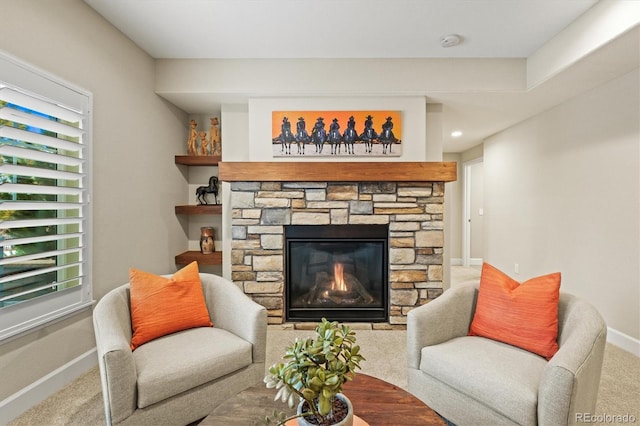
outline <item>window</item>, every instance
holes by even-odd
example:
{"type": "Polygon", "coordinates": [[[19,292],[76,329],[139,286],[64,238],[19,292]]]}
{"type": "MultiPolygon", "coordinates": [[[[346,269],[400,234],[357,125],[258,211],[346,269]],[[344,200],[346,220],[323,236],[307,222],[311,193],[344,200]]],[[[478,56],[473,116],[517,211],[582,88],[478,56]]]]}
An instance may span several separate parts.
{"type": "Polygon", "coordinates": [[[90,153],[91,95],[52,76],[7,56],[0,55],[0,340],[7,338],[90,306],[92,302],[91,279],[91,264],[90,153]]]}

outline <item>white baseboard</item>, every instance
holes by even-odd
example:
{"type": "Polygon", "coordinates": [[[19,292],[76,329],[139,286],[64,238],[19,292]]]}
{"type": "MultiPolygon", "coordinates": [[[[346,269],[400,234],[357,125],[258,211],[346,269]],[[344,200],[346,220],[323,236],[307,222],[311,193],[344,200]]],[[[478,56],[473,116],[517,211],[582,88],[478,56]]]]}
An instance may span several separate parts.
{"type": "Polygon", "coordinates": [[[0,425],[6,424],[19,416],[35,405],[39,403],[61,389],[66,385],[97,365],[98,362],[96,348],[93,348],[43,377],[10,396],[0,402],[0,425]]]}
{"type": "Polygon", "coordinates": [[[463,264],[463,260],[460,258],[451,258],[450,261],[450,265],[453,266],[462,266],[463,264]]]}
{"type": "Polygon", "coordinates": [[[616,330],[609,327],[607,329],[607,342],[612,344],[640,358],[640,340],[634,338],[616,330]]]}

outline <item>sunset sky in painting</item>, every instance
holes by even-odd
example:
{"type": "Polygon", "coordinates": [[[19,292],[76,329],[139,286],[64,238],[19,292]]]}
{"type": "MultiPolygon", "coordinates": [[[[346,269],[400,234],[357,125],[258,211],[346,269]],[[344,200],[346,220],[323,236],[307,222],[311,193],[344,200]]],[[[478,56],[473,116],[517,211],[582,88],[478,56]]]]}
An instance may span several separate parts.
{"type": "Polygon", "coordinates": [[[394,125],[392,131],[397,139],[402,140],[402,116],[401,111],[378,110],[336,111],[319,111],[272,111],[272,138],[276,138],[280,135],[283,118],[286,116],[291,124],[291,131],[295,136],[296,130],[296,124],[299,117],[304,117],[308,134],[310,135],[318,117],[322,117],[325,124],[325,129],[328,133],[333,119],[337,117],[340,128],[340,133],[343,134],[350,116],[354,116],[356,123],[355,128],[359,136],[363,132],[364,124],[367,115],[373,116],[373,128],[379,135],[382,130],[382,124],[385,123],[387,117],[391,117],[394,125]]]}

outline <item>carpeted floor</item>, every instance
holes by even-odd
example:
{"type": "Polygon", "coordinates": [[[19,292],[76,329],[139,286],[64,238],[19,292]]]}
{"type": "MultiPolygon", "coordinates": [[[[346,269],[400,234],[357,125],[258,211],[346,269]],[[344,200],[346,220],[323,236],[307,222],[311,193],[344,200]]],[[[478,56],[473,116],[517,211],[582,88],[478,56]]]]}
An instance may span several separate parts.
{"type": "MultiPolygon", "coordinates": [[[[49,398],[29,410],[9,424],[10,426],[89,426],[105,424],[99,374],[95,367],[49,398]]],[[[605,354],[601,382],[595,414],[621,415],[628,414],[635,416],[636,422],[640,422],[640,381],[640,358],[607,343],[605,354]]],[[[362,363],[362,372],[380,378],[403,388],[407,387],[406,356],[406,331],[368,330],[356,330],[358,342],[367,360],[362,363]]],[[[268,332],[267,347],[267,366],[280,360],[282,349],[297,337],[312,333],[304,331],[282,330],[271,325],[268,332]]],[[[452,284],[474,279],[473,274],[479,275],[479,268],[472,267],[468,270],[455,270],[459,267],[452,267],[452,284]]],[[[608,426],[613,423],[594,423],[608,426]]]]}

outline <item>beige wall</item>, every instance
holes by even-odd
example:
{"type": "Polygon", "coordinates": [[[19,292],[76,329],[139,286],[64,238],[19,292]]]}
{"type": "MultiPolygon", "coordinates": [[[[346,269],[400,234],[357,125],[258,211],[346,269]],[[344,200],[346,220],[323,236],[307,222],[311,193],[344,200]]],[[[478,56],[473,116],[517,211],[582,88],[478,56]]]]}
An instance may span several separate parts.
{"type": "Polygon", "coordinates": [[[562,272],[561,289],[587,299],[602,313],[609,327],[635,339],[640,339],[639,293],[640,261],[640,185],[639,74],[636,70],[487,139],[484,144],[485,204],[485,260],[519,280],[554,271],[562,272]],[[520,265],[520,274],[514,274],[514,263],[520,265]]]}
{"type": "MultiPolygon", "coordinates": [[[[0,28],[0,47],[9,54],[94,93],[93,154],[94,161],[93,196],[93,278],[94,298],[98,299],[112,288],[128,281],[128,268],[135,267],[158,273],[169,273],[175,270],[173,255],[186,248],[185,234],[174,214],[174,205],[186,202],[185,179],[173,161],[173,154],[183,153],[186,139],[186,115],[154,94],[154,61],[80,0],[7,0],[0,7],[3,18],[0,28]]],[[[90,312],[84,312],[55,324],[0,345],[0,401],[90,350],[95,346],[90,312]]]]}

